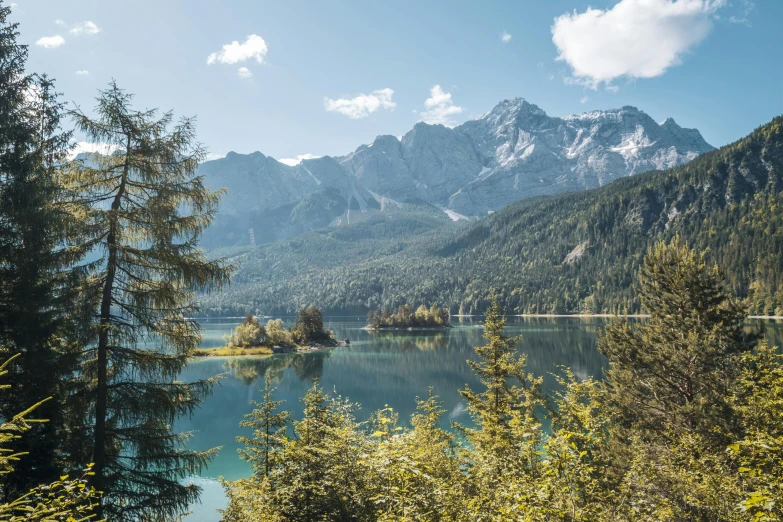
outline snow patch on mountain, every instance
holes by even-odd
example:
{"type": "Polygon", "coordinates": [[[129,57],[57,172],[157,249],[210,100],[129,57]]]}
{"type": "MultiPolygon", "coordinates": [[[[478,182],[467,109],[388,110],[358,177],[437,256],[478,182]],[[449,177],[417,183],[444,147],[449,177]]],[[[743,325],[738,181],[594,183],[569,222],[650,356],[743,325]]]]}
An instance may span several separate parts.
{"type": "Polygon", "coordinates": [[[599,187],[618,178],[654,169],[665,169],[686,163],[702,153],[713,149],[696,129],[683,128],[670,118],[659,123],[635,107],[593,111],[561,118],[548,116],[545,111],[521,98],[502,101],[487,113],[453,128],[419,122],[402,137],[384,135],[346,155],[313,159],[305,158],[292,167],[257,152],[249,155],[230,153],[224,158],[200,164],[199,171],[214,190],[225,186],[229,191],[220,204],[219,215],[244,216],[278,213],[282,216],[309,195],[321,191],[330,191],[328,216],[321,212],[312,226],[325,226],[323,220],[335,221],[333,215],[340,215],[343,222],[350,220],[350,208],[367,213],[369,206],[384,211],[410,200],[421,200],[444,209],[452,220],[481,216],[525,197],[599,187]]]}

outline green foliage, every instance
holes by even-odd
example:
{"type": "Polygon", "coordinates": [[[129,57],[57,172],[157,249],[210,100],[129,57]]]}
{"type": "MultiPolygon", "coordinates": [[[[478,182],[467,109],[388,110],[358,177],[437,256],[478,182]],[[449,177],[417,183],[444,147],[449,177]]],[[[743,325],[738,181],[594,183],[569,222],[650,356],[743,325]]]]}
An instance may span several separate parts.
{"type": "Polygon", "coordinates": [[[189,434],[173,432],[174,420],[181,415],[190,415],[210,392],[214,379],[185,384],[176,380],[200,341],[199,324],[192,319],[200,310],[192,292],[219,288],[228,281],[230,271],[221,260],[207,261],[198,247],[199,235],[212,221],[221,194],[209,190],[195,171],[205,153],[195,141],[194,120],[185,118],[172,126],[172,113],[158,114],[156,110],[137,111],[132,108],[132,96],[113,83],[98,95],[95,120],[79,110],[72,112],[77,128],[92,141],[117,147],[116,152],[72,164],[63,177],[76,196],[73,206],[85,225],[83,244],[101,257],[92,264],[83,299],[92,307],[92,338],[83,353],[81,407],[83,454],[93,456],[95,467],[91,483],[105,495],[98,516],[108,515],[112,520],[158,519],[180,515],[199,495],[200,487],[181,481],[202,469],[217,450],[197,451],[182,449],[189,434]]]}
{"type": "Polygon", "coordinates": [[[28,75],[25,69],[28,48],[17,43],[17,25],[7,22],[11,7],[0,5],[0,176],[0,359],[6,359],[15,354],[23,355],[9,370],[7,378],[15,393],[0,395],[0,417],[7,419],[47,395],[55,398],[39,405],[37,413],[51,422],[30,425],[25,437],[8,441],[6,446],[13,451],[29,453],[5,479],[4,495],[22,494],[37,484],[53,481],[70,467],[66,453],[68,434],[65,417],[66,403],[72,390],[71,381],[77,368],[78,336],[71,321],[79,310],[73,305],[81,274],[72,265],[83,253],[83,249],[75,245],[68,231],[74,224],[63,207],[64,192],[59,184],[57,166],[67,156],[70,134],[59,129],[63,109],[51,80],[45,76],[28,75]]]}
{"type": "Polygon", "coordinates": [[[261,346],[265,344],[267,339],[267,334],[265,328],[261,325],[256,317],[251,314],[247,314],[242,323],[235,328],[228,340],[228,345],[243,348],[248,348],[261,346]]]}
{"type": "Polygon", "coordinates": [[[275,390],[270,387],[270,380],[267,376],[265,380],[265,387],[262,402],[252,401],[256,408],[251,413],[246,415],[246,419],[239,424],[243,427],[253,428],[253,438],[243,437],[237,437],[237,441],[243,443],[247,448],[239,450],[241,458],[248,461],[254,466],[254,474],[268,478],[275,465],[274,459],[286,442],[284,429],[289,421],[289,415],[288,411],[275,412],[284,402],[272,400],[275,390]]]}
{"type": "Polygon", "coordinates": [[[230,336],[225,337],[228,348],[241,348],[246,349],[264,346],[271,347],[280,346],[289,347],[297,345],[301,346],[315,343],[332,342],[332,334],[324,329],[322,313],[317,307],[311,306],[299,311],[294,323],[290,329],[285,328],[282,319],[270,319],[264,327],[252,314],[247,314],[243,322],[234,329],[230,336]]]}
{"type": "Polygon", "coordinates": [[[461,390],[475,425],[450,434],[439,427],[444,411],[435,396],[420,400],[408,426],[400,425],[397,414],[389,406],[372,414],[366,424],[354,421],[355,406],[337,396],[330,397],[316,384],[304,398],[304,420],[294,423],[295,438],[282,437],[287,413],[278,414],[268,385],[261,407],[253,413],[255,437],[246,441],[247,454],[257,471],[251,478],[225,484],[229,502],[224,521],[354,520],[361,521],[459,521],[490,520],[551,521],[752,521],[781,519],[783,423],[783,358],[776,349],[756,344],[759,336],[743,331],[744,308],[725,292],[720,272],[676,238],[669,244],[659,243],[649,251],[639,275],[639,300],[652,317],[634,327],[619,320],[607,328],[599,344],[611,363],[605,381],[578,380],[567,367],[558,378],[561,390],[551,404],[540,394],[540,379],[526,372],[525,357],[514,350],[518,339],[505,336],[502,310],[496,298],[488,307],[483,332],[489,344],[476,348],[478,360],[470,364],[484,385],[482,391],[461,390]],[[274,437],[265,436],[265,421],[275,419],[274,437]]]}
{"type": "Polygon", "coordinates": [[[753,520],[779,520],[783,518],[783,449],[783,357],[777,349],[768,347],[763,341],[756,351],[744,354],[742,366],[743,370],[732,398],[741,420],[745,436],[731,444],[728,449],[732,463],[736,465],[741,477],[743,495],[739,509],[751,515],[753,520]]]}
{"type": "Polygon", "coordinates": [[[641,304],[650,315],[649,320],[633,327],[625,320],[616,321],[607,327],[598,344],[599,349],[611,362],[605,383],[608,403],[615,409],[618,429],[628,428],[648,438],[675,436],[685,432],[698,434],[724,447],[729,441],[725,438],[736,430],[736,418],[728,402],[729,394],[741,371],[740,358],[753,349],[758,336],[744,332],[744,325],[747,314],[744,306],[723,292],[720,272],[716,266],[709,268],[703,256],[698,255],[677,237],[669,244],[659,243],[648,252],[639,275],[639,296],[641,304]]]}
{"type": "MultiPolygon", "coordinates": [[[[52,522],[56,521],[83,522],[94,520],[96,516],[94,512],[99,500],[98,492],[87,484],[92,473],[90,464],[86,470],[72,479],[66,474],[49,484],[33,486],[18,498],[0,501],[0,520],[11,522],[52,522]]],[[[40,409],[50,399],[46,399],[20,412],[6,416],[0,425],[0,486],[4,491],[8,491],[8,479],[13,476],[14,468],[31,456],[11,449],[14,443],[28,436],[33,428],[46,422],[41,419],[29,418],[32,412],[40,409]]],[[[18,355],[9,359],[0,365],[0,376],[5,377],[9,374],[7,367],[18,355]]],[[[12,385],[6,384],[0,386],[3,391],[7,391],[12,385]]]]}
{"type": "Polygon", "coordinates": [[[368,327],[373,328],[404,327],[445,327],[450,326],[449,320],[450,316],[448,308],[439,308],[434,302],[429,309],[422,303],[414,312],[409,304],[401,305],[394,314],[387,308],[380,310],[373,310],[368,313],[368,327]]]}
{"type": "Polygon", "coordinates": [[[319,342],[331,339],[331,334],[324,329],[322,312],[316,306],[310,306],[298,311],[294,324],[291,329],[291,334],[294,341],[301,345],[310,343],[319,342]]]}
{"type": "Polygon", "coordinates": [[[682,167],[623,178],[596,190],[521,200],[475,223],[455,228],[443,225],[425,231],[415,227],[406,235],[358,234],[365,226],[312,232],[284,242],[250,250],[230,250],[239,264],[238,281],[229,291],[203,299],[205,307],[216,313],[242,313],[259,308],[271,312],[291,312],[311,302],[331,313],[346,311],[354,313],[409,303],[438,302],[454,313],[484,313],[493,290],[504,296],[503,306],[520,313],[618,313],[642,311],[641,304],[633,289],[634,278],[648,249],[660,240],[668,241],[677,235],[727,271],[726,289],[739,298],[748,300],[751,313],[765,315],[783,312],[783,217],[781,197],[783,186],[783,117],[779,117],[739,141],[702,155],[682,167]]]}
{"type": "Polygon", "coordinates": [[[274,346],[284,346],[293,344],[293,339],[289,330],[284,327],[282,319],[270,319],[265,327],[266,334],[269,345],[274,346]]]}

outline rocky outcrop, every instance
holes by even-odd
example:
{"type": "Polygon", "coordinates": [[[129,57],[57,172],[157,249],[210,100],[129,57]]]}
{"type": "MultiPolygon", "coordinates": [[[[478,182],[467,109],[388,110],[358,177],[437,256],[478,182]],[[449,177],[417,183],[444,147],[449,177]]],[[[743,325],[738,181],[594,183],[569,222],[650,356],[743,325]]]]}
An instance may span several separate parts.
{"type": "Polygon", "coordinates": [[[525,197],[598,187],[624,176],[680,165],[713,148],[704,140],[698,130],[682,128],[671,117],[660,124],[635,107],[590,112],[561,118],[548,116],[543,110],[521,98],[503,101],[485,115],[454,128],[419,123],[401,138],[380,135],[372,144],[361,146],[346,156],[311,159],[290,167],[258,152],[247,155],[231,153],[224,158],[200,165],[209,187],[229,189],[221,204],[215,228],[221,230],[217,238],[241,241],[251,227],[258,242],[274,241],[311,229],[348,224],[367,213],[380,212],[414,199],[428,202],[455,216],[481,216],[525,197]]]}

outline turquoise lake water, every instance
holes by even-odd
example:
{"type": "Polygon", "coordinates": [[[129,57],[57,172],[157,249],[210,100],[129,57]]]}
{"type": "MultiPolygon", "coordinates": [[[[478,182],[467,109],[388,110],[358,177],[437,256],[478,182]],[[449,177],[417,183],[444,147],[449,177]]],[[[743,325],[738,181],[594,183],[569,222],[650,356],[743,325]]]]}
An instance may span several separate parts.
{"type": "MultiPolygon", "coordinates": [[[[206,358],[194,360],[179,378],[188,381],[223,375],[221,383],[191,419],[183,419],[177,423],[177,430],[195,431],[189,445],[197,450],[221,446],[222,450],[197,481],[203,486],[202,503],[194,507],[186,522],[211,522],[220,520],[216,510],[224,506],[225,498],[216,478],[235,479],[249,475],[249,465],[238,458],[235,437],[240,434],[249,435],[250,429],[239,427],[239,421],[254,408],[250,402],[258,399],[267,375],[277,388],[277,399],[286,401],[284,406],[296,419],[301,417],[301,398],[317,377],[325,389],[335,392],[361,405],[360,419],[388,404],[398,412],[401,420],[409,417],[415,409],[415,397],[426,397],[430,385],[441,399],[447,412],[443,420],[444,428],[452,420],[469,423],[464,401],[457,391],[467,384],[476,389],[481,389],[465,360],[475,358],[472,347],[485,344],[477,318],[452,318],[453,328],[442,331],[404,331],[369,332],[361,329],[366,323],[365,318],[327,318],[325,322],[338,339],[350,339],[350,346],[306,354],[291,354],[262,357],[206,358]]],[[[567,366],[580,378],[600,377],[606,361],[596,348],[597,333],[608,321],[602,318],[531,318],[509,317],[506,328],[507,335],[523,335],[518,349],[528,355],[528,371],[544,377],[544,390],[550,393],[556,391],[555,373],[567,366]]],[[[215,347],[224,345],[223,336],[239,323],[239,319],[204,321],[202,347],[215,347]]],[[[757,325],[763,324],[770,343],[779,346],[783,345],[783,321],[753,321],[757,325]]]]}

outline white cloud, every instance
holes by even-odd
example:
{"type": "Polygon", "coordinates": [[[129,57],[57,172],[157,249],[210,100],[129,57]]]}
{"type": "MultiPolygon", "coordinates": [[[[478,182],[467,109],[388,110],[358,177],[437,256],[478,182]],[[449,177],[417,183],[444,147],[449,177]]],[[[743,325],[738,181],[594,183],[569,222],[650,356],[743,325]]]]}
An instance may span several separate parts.
{"type": "Polygon", "coordinates": [[[580,99],[580,103],[583,104],[587,103],[590,99],[589,97],[585,96],[580,99]]]}
{"type": "Polygon", "coordinates": [[[206,60],[209,65],[217,63],[226,64],[234,64],[254,58],[259,63],[263,63],[264,58],[268,51],[268,47],[263,38],[255,34],[249,35],[244,43],[236,41],[223,45],[220,51],[211,53],[206,60]]]}
{"type": "Polygon", "coordinates": [[[89,75],[89,71],[87,70],[79,70],[75,71],[75,73],[76,75],[83,76],[89,75]]]}
{"type": "Polygon", "coordinates": [[[617,78],[649,78],[661,75],[669,68],[680,63],[683,55],[706,37],[712,25],[713,13],[725,4],[727,0],[621,0],[613,7],[606,10],[588,8],[584,13],[566,13],[556,18],[551,29],[553,41],[559,52],[558,60],[565,61],[572,69],[574,82],[594,88],[603,82],[607,83],[617,78]]]}
{"type": "Polygon", "coordinates": [[[504,31],[501,36],[501,40],[505,43],[509,43],[512,39],[512,35],[507,32],[504,31]]]}
{"type": "Polygon", "coordinates": [[[247,79],[252,78],[253,74],[247,67],[240,67],[237,74],[240,78],[247,79]]]}
{"type": "Polygon", "coordinates": [[[92,154],[90,153],[95,153],[103,155],[109,155],[119,148],[117,145],[104,143],[78,142],[75,147],[71,150],[70,155],[71,160],[79,154],[84,153],[92,154]]]}
{"type": "Polygon", "coordinates": [[[223,154],[212,152],[208,153],[205,159],[205,161],[210,161],[224,158],[226,156],[223,154]]]}
{"type": "Polygon", "coordinates": [[[91,21],[84,21],[74,25],[69,31],[71,33],[78,36],[83,34],[92,35],[96,34],[100,32],[100,28],[96,24],[91,21]]]}
{"type": "Polygon", "coordinates": [[[48,49],[58,47],[66,43],[63,37],[59,35],[54,35],[56,36],[43,37],[36,41],[36,45],[41,46],[48,49]]]}
{"type": "Polygon", "coordinates": [[[58,20],[55,20],[55,24],[59,25],[63,25],[66,23],[62,20],[60,19],[56,19],[58,20]]]}
{"type": "Polygon", "coordinates": [[[373,91],[369,94],[361,94],[353,98],[345,98],[335,99],[325,98],[325,109],[330,112],[338,112],[347,116],[352,119],[360,119],[366,117],[370,114],[382,109],[392,110],[396,107],[396,103],[391,100],[395,90],[388,88],[373,91]]]}
{"type": "Polygon", "coordinates": [[[451,116],[464,112],[464,108],[454,104],[451,93],[443,91],[440,85],[434,85],[430,91],[430,96],[424,103],[426,110],[420,113],[420,121],[432,124],[441,124],[450,127],[456,125],[451,116]]]}
{"type": "Polygon", "coordinates": [[[753,27],[749,20],[749,16],[755,7],[755,0],[743,0],[744,11],[742,16],[733,15],[729,17],[729,22],[735,24],[740,24],[745,25],[748,27],[753,27]]]}
{"type": "Polygon", "coordinates": [[[287,158],[279,159],[278,161],[289,166],[295,166],[299,164],[304,160],[316,159],[322,157],[308,153],[304,154],[298,155],[294,158],[287,158]]]}

